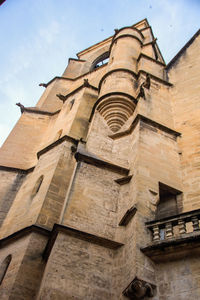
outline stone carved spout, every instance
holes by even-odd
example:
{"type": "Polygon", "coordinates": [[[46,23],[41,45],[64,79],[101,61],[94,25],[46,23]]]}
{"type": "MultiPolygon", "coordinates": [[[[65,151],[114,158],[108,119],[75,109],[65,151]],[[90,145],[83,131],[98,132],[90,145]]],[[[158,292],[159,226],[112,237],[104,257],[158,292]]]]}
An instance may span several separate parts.
{"type": "Polygon", "coordinates": [[[154,296],[154,292],[153,287],[151,284],[139,279],[135,278],[129,285],[125,290],[123,294],[128,298],[134,300],[140,300],[153,297],[154,296]]]}

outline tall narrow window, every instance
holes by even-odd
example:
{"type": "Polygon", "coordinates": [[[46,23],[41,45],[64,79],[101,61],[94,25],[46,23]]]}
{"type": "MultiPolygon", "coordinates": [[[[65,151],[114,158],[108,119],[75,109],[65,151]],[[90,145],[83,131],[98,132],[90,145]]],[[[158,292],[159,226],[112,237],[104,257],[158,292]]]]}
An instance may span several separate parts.
{"type": "Polygon", "coordinates": [[[4,260],[1,265],[0,268],[0,285],[1,285],[6,274],[8,268],[10,264],[12,257],[11,255],[8,255],[4,260]]]}
{"type": "Polygon", "coordinates": [[[159,202],[157,208],[156,215],[156,219],[167,217],[178,214],[177,198],[181,193],[181,192],[177,190],[162,183],[159,183],[159,202]]]}
{"type": "Polygon", "coordinates": [[[41,175],[36,182],[31,194],[31,199],[33,199],[38,192],[41,186],[44,176],[42,175],[41,175]]]}

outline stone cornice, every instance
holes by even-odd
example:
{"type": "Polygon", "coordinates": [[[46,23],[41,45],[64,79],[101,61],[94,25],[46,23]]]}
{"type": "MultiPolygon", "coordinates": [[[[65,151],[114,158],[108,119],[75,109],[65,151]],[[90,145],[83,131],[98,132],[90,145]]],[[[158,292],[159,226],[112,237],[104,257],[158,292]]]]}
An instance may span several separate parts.
{"type": "Polygon", "coordinates": [[[72,61],[71,60],[78,62],[86,62],[86,60],[79,59],[73,58],[69,58],[68,61],[72,61]]]}
{"type": "MultiPolygon", "coordinates": [[[[66,135],[64,136],[52,143],[48,145],[42,149],[38,152],[37,151],[37,156],[39,160],[39,157],[52,149],[65,141],[68,141],[75,145],[77,145],[79,141],[79,140],[73,138],[69,136],[66,135]]],[[[23,169],[11,167],[0,165],[0,171],[14,172],[23,174],[27,174],[33,171],[35,167],[35,166],[32,167],[28,169],[23,169]]]]}
{"type": "Polygon", "coordinates": [[[14,172],[16,173],[27,174],[33,171],[35,167],[32,167],[28,169],[23,169],[11,167],[0,165],[0,171],[14,172]]]}
{"type": "Polygon", "coordinates": [[[109,136],[110,138],[115,139],[120,138],[127,135],[131,134],[134,129],[137,125],[139,121],[146,123],[154,127],[158,128],[163,131],[168,133],[176,137],[181,135],[182,134],[162,124],[158,123],[158,122],[148,118],[147,117],[140,114],[137,114],[135,118],[130,126],[127,130],[120,132],[114,134],[109,136]]]}
{"type": "Polygon", "coordinates": [[[115,39],[116,35],[120,32],[125,29],[129,29],[137,31],[141,36],[143,40],[144,39],[144,35],[142,33],[138,28],[134,27],[134,25],[132,26],[126,26],[119,29],[117,29],[115,30],[115,34],[113,36],[113,41],[115,39]]]}
{"type": "Polygon", "coordinates": [[[142,53],[141,52],[137,60],[139,62],[142,57],[154,62],[155,63],[160,65],[164,67],[166,66],[165,63],[163,63],[157,60],[153,59],[153,58],[142,53]]]}
{"type": "Polygon", "coordinates": [[[89,233],[70,227],[58,224],[54,224],[53,230],[51,231],[51,235],[44,252],[43,256],[45,260],[47,260],[50,254],[57,237],[58,233],[63,233],[69,236],[72,236],[79,239],[95,244],[111,249],[116,249],[122,246],[123,246],[123,244],[119,242],[115,241],[102,237],[89,233]]]}
{"type": "Polygon", "coordinates": [[[79,91],[84,88],[88,88],[92,89],[96,91],[98,91],[98,88],[92,85],[89,84],[89,82],[87,86],[84,82],[82,85],[81,85],[77,88],[64,96],[63,97],[65,98],[63,102],[64,102],[68,99],[67,98],[71,96],[79,91]]]}
{"type": "Polygon", "coordinates": [[[115,42],[119,39],[128,37],[131,38],[135,39],[136,40],[140,43],[140,44],[142,48],[143,44],[141,40],[137,37],[133,35],[129,34],[124,34],[122,35],[121,35],[117,37],[116,37],[113,39],[109,49],[109,52],[111,52],[112,47],[115,42]]]}
{"type": "MultiPolygon", "coordinates": [[[[64,80],[71,81],[75,82],[75,81],[85,77],[90,74],[94,72],[96,72],[103,68],[107,67],[107,63],[99,67],[98,68],[83,74],[75,78],[60,77],[58,76],[55,77],[47,83],[45,84],[45,88],[46,87],[52,83],[54,81],[58,79],[59,80],[64,80]]],[[[99,87],[101,82],[106,78],[107,74],[109,75],[110,74],[113,72],[118,71],[125,71],[130,73],[137,79],[139,76],[141,72],[147,73],[146,71],[142,70],[139,71],[138,74],[137,74],[131,70],[124,68],[117,68],[119,69],[115,69],[111,70],[104,74],[99,83],[99,87]]],[[[149,73],[154,79],[166,85],[172,86],[172,84],[150,73],[149,73]]],[[[146,56],[143,54],[141,55],[145,56],[148,59],[152,60],[157,63],[162,65],[165,66],[165,64],[161,62],[157,61],[150,57],[146,56]]],[[[140,58],[139,56],[138,60],[140,58]]]]}
{"type": "Polygon", "coordinates": [[[45,228],[41,227],[37,225],[32,225],[27,227],[26,227],[18,231],[17,231],[10,235],[6,237],[1,239],[0,242],[0,249],[3,246],[7,245],[9,243],[13,242],[18,239],[30,233],[35,232],[39,233],[46,236],[49,236],[51,231],[45,228]]]}
{"type": "Polygon", "coordinates": [[[102,83],[106,78],[106,77],[115,72],[121,72],[119,71],[130,73],[136,80],[137,78],[138,77],[136,73],[131,70],[124,68],[116,68],[118,69],[114,69],[109,71],[104,74],[99,82],[98,88],[99,90],[100,91],[102,83]]]}
{"type": "Polygon", "coordinates": [[[34,108],[24,107],[24,112],[31,113],[46,115],[51,116],[58,114],[60,111],[61,110],[54,111],[56,112],[51,112],[38,109],[34,108]]]}
{"type": "Polygon", "coordinates": [[[159,82],[165,85],[170,87],[174,85],[173,84],[156,76],[151,73],[145,71],[145,70],[141,70],[138,72],[138,76],[139,78],[140,74],[146,74],[144,75],[149,74],[151,77],[151,79],[155,79],[154,80],[159,82]]]}
{"type": "Polygon", "coordinates": [[[0,246],[1,248],[5,246],[10,243],[14,242],[18,239],[23,237],[34,232],[48,237],[48,241],[43,253],[43,257],[46,261],[47,260],[57,237],[58,233],[61,232],[67,235],[76,237],[77,238],[82,240],[87,241],[90,243],[97,244],[103,247],[111,249],[117,249],[125,244],[112,240],[99,236],[89,233],[70,227],[58,224],[54,224],[54,226],[52,230],[39,226],[34,224],[30,226],[23,228],[16,232],[0,240],[0,246]]]}
{"type": "Polygon", "coordinates": [[[190,256],[197,255],[198,255],[199,258],[200,250],[200,236],[199,232],[194,232],[196,233],[189,233],[184,235],[184,237],[179,238],[177,237],[171,238],[167,240],[158,242],[150,245],[149,246],[140,248],[140,249],[145,255],[149,257],[155,262],[169,261],[171,260],[184,258],[189,254],[190,256]]]}
{"type": "Polygon", "coordinates": [[[47,152],[55,147],[60,144],[64,142],[65,141],[69,141],[74,144],[76,145],[78,144],[78,140],[66,135],[64,135],[64,136],[52,143],[45,147],[37,153],[37,156],[38,158],[43,154],[47,152]]]}
{"type": "Polygon", "coordinates": [[[90,153],[79,150],[75,153],[75,158],[77,161],[81,161],[95,166],[98,167],[107,169],[120,174],[128,175],[129,171],[129,169],[123,167],[104,160],[100,158],[96,157],[90,153]]]}
{"type": "Polygon", "coordinates": [[[47,85],[49,85],[54,81],[58,79],[59,80],[74,81],[78,80],[82,78],[83,78],[89,74],[90,74],[99,70],[105,67],[106,66],[108,65],[106,64],[108,63],[104,64],[97,68],[91,71],[85,73],[77,77],[73,78],[64,77],[60,76],[56,76],[48,82],[49,83],[44,84],[45,88],[49,86],[47,85]]]}

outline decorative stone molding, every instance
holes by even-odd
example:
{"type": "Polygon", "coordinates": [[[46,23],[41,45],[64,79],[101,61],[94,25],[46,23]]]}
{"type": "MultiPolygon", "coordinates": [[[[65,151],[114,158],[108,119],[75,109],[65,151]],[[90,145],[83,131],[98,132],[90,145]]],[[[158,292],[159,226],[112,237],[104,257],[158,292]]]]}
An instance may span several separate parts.
{"type": "Polygon", "coordinates": [[[128,286],[124,291],[123,293],[125,297],[126,297],[133,300],[138,300],[143,299],[150,298],[154,296],[154,292],[155,286],[145,281],[141,280],[136,277],[135,278],[128,286]]]}
{"type": "Polygon", "coordinates": [[[106,121],[108,125],[112,132],[116,132],[120,130],[120,129],[134,112],[136,104],[130,99],[128,97],[124,96],[116,95],[112,95],[114,96],[110,96],[106,97],[98,104],[97,109],[106,121]]]}
{"type": "Polygon", "coordinates": [[[140,85],[139,93],[137,97],[138,100],[140,97],[141,97],[145,99],[145,95],[144,88],[149,89],[150,89],[151,81],[150,75],[148,74],[147,72],[146,77],[145,81],[140,85]]]}
{"type": "Polygon", "coordinates": [[[119,226],[126,226],[134,216],[136,214],[137,210],[136,204],[135,206],[134,204],[130,209],[127,210],[125,214],[122,218],[119,223],[119,226]]]}
{"type": "Polygon", "coordinates": [[[186,212],[157,220],[150,221],[145,223],[146,227],[152,232],[152,239],[155,243],[155,241],[160,241],[162,242],[167,239],[172,238],[185,237],[185,234],[191,235],[192,233],[185,228],[187,228],[186,224],[188,223],[192,224],[193,232],[200,232],[200,227],[199,223],[200,217],[200,209],[199,209],[191,211],[187,212],[186,212]],[[177,236],[174,236],[174,227],[177,226],[178,224],[179,233],[177,233],[177,236]],[[160,231],[163,229],[165,233],[163,238],[161,240],[160,231]]]}

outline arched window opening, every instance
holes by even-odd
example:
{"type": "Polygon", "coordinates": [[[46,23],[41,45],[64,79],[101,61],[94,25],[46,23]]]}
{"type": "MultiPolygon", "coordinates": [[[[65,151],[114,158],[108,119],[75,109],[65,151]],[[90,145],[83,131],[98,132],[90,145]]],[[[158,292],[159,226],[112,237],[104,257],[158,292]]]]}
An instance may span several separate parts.
{"type": "Polygon", "coordinates": [[[44,177],[45,176],[41,175],[36,182],[31,194],[31,199],[33,199],[39,191],[40,188],[44,177]]]}
{"type": "Polygon", "coordinates": [[[162,183],[159,183],[159,202],[157,208],[156,215],[156,219],[159,219],[172,216],[178,214],[178,203],[181,197],[180,197],[182,193],[179,191],[162,183]]]}
{"type": "Polygon", "coordinates": [[[91,67],[91,71],[107,63],[108,63],[109,59],[109,52],[105,52],[105,53],[98,57],[93,63],[91,67]]]}
{"type": "Polygon", "coordinates": [[[4,260],[1,265],[0,268],[0,285],[1,285],[6,274],[8,268],[10,264],[12,257],[11,255],[8,255],[4,260]]]}

